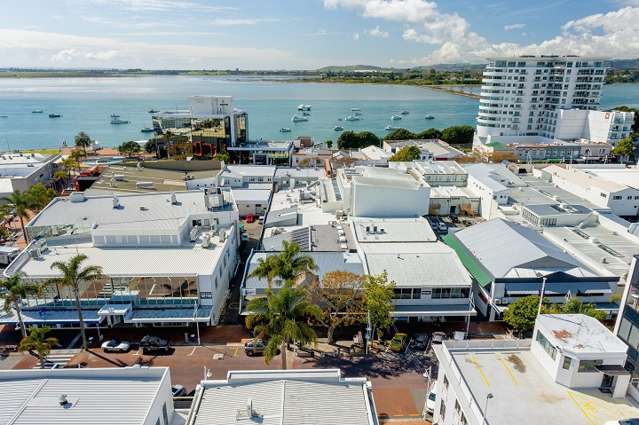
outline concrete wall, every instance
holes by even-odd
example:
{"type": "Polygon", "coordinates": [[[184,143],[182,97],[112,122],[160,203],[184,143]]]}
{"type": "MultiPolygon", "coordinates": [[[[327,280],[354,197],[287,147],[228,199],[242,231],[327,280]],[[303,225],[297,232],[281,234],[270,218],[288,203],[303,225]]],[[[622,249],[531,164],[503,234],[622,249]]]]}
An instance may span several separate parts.
{"type": "Polygon", "coordinates": [[[221,167],[221,162],[217,160],[196,160],[192,161],[180,160],[163,160],[161,161],[145,161],[141,162],[141,166],[145,168],[154,169],[178,171],[198,171],[219,170],[221,167]]]}
{"type": "Polygon", "coordinates": [[[414,217],[428,214],[430,188],[426,186],[421,187],[415,190],[411,189],[407,190],[396,187],[387,187],[353,183],[352,215],[358,217],[414,217]]]}

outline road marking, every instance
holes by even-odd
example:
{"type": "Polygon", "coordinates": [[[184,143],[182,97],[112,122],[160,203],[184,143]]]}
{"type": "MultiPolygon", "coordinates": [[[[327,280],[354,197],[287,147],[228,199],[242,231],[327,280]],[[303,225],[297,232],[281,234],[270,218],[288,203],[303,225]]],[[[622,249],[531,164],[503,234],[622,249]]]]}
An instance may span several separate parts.
{"type": "MultiPolygon", "coordinates": [[[[588,421],[591,425],[597,425],[590,416],[584,407],[579,402],[575,397],[573,392],[568,390],[567,393],[569,397],[582,414],[588,421]]],[[[592,411],[592,406],[588,406],[589,407],[592,411]]]]}
{"type": "Polygon", "coordinates": [[[192,350],[189,354],[186,355],[188,356],[192,356],[195,352],[198,347],[196,346],[194,346],[192,350]]]}
{"type": "Polygon", "coordinates": [[[471,355],[470,358],[469,362],[475,366],[475,367],[478,371],[482,379],[487,386],[490,386],[490,382],[487,377],[482,367],[477,359],[475,355],[471,355]]]}
{"type": "Polygon", "coordinates": [[[507,363],[503,358],[500,358],[499,361],[502,366],[506,371],[510,377],[513,382],[514,385],[519,385],[520,382],[514,374],[510,367],[507,363]]]}

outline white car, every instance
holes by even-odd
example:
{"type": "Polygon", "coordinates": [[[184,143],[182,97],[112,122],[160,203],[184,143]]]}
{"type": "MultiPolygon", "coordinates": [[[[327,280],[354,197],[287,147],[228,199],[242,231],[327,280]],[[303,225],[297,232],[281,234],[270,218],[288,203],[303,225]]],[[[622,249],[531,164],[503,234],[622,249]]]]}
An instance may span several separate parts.
{"type": "Polygon", "coordinates": [[[101,346],[104,352],[128,352],[130,349],[130,345],[128,342],[115,339],[111,339],[104,342],[101,346]]]}
{"type": "Polygon", "coordinates": [[[437,383],[435,382],[432,386],[427,398],[426,403],[426,412],[432,415],[434,411],[436,405],[437,391],[437,383]]]}

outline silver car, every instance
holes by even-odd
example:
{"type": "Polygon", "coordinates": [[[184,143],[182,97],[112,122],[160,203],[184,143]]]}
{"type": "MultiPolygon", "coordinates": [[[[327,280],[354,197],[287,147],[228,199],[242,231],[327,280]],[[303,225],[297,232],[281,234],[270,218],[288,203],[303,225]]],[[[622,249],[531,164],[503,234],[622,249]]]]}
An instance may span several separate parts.
{"type": "Polygon", "coordinates": [[[122,352],[122,353],[130,351],[130,345],[128,342],[119,340],[114,338],[104,342],[101,346],[104,352],[122,352]]]}

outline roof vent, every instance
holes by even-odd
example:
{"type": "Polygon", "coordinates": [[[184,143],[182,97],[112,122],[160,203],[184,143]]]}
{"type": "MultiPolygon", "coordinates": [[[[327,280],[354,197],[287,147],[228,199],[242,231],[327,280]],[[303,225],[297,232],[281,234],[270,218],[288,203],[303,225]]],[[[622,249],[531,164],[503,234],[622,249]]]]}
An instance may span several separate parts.
{"type": "Polygon", "coordinates": [[[120,209],[121,207],[119,200],[119,198],[115,195],[113,195],[113,209],[120,209]]]}
{"type": "Polygon", "coordinates": [[[249,398],[247,401],[244,409],[238,409],[236,416],[236,421],[238,422],[243,421],[247,419],[261,419],[261,415],[259,415],[253,407],[252,399],[249,398]]]}
{"type": "Polygon", "coordinates": [[[59,402],[60,406],[65,407],[69,404],[69,402],[66,394],[61,394],[59,398],[59,402]]]}
{"type": "Polygon", "coordinates": [[[173,205],[177,205],[178,203],[177,198],[175,193],[171,193],[170,200],[171,204],[173,205]]]}

